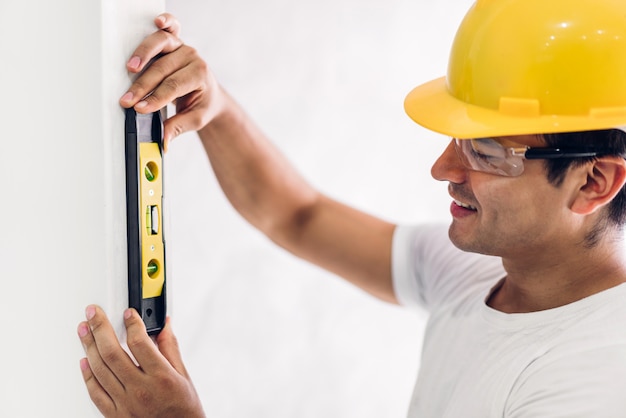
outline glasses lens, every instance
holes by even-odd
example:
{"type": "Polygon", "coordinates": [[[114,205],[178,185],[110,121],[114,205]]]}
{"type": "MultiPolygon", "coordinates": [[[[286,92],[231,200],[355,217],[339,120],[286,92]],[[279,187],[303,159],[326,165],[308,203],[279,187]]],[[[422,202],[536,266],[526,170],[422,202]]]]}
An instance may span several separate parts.
{"type": "Polygon", "coordinates": [[[520,175],[523,171],[523,156],[515,154],[513,148],[505,148],[498,142],[491,138],[478,138],[474,139],[463,140],[455,139],[456,150],[463,164],[468,168],[478,171],[505,176],[515,176],[520,175]]]}

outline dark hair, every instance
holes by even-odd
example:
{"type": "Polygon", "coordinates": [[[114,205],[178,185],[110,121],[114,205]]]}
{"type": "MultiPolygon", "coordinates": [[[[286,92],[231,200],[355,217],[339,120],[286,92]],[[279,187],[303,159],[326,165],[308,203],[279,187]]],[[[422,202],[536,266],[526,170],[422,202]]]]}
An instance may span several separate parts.
{"type": "MultiPolygon", "coordinates": [[[[597,151],[604,155],[626,157],[626,133],[617,129],[603,130],[578,132],[551,134],[544,134],[543,137],[548,147],[563,148],[570,148],[597,151]]],[[[583,157],[585,158],[559,159],[546,160],[548,180],[557,187],[562,183],[569,168],[579,166],[596,159],[593,157],[583,157]]],[[[608,221],[619,227],[623,226],[626,221],[626,186],[622,188],[608,206],[608,221]]]]}

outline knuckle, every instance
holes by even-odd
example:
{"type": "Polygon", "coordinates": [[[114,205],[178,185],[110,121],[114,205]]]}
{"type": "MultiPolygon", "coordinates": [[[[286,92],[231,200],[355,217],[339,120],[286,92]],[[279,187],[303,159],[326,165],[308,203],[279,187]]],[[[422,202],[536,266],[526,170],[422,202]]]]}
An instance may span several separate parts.
{"type": "Polygon", "coordinates": [[[139,45],[135,50],[134,55],[136,55],[145,59],[145,58],[149,56],[152,50],[151,46],[149,45],[147,41],[145,41],[139,45]]]}
{"type": "Polygon", "coordinates": [[[175,125],[173,125],[173,136],[176,137],[180,136],[183,132],[183,129],[181,125],[177,124],[175,125]]]}
{"type": "Polygon", "coordinates": [[[166,55],[163,56],[154,60],[149,67],[150,76],[146,78],[148,78],[153,82],[156,80],[164,79],[169,76],[173,69],[174,68],[170,58],[166,55]]]}
{"type": "Polygon", "coordinates": [[[181,48],[187,56],[188,55],[194,57],[199,57],[199,53],[198,53],[197,49],[189,45],[184,44],[181,48]]]}
{"type": "Polygon", "coordinates": [[[175,393],[177,390],[180,383],[178,379],[170,373],[165,372],[161,372],[154,375],[157,379],[161,391],[168,393],[175,393]]]}
{"type": "MultiPolygon", "coordinates": [[[[104,347],[100,349],[100,356],[106,365],[107,364],[111,364],[116,363],[119,359],[119,354],[118,350],[111,347],[104,347]]],[[[105,368],[104,364],[102,367],[105,368]]]]}
{"type": "Polygon", "coordinates": [[[146,82],[143,78],[139,77],[133,83],[129,90],[135,94],[136,95],[142,96],[145,92],[149,91],[149,87],[146,82]]]}
{"type": "Polygon", "coordinates": [[[97,332],[104,324],[104,322],[100,319],[98,315],[95,315],[89,322],[89,327],[91,331],[91,333],[97,332]]]}
{"type": "Polygon", "coordinates": [[[174,34],[170,32],[165,32],[168,38],[167,39],[168,46],[172,51],[175,50],[179,49],[184,46],[184,45],[181,39],[179,38],[174,34]]]}
{"type": "Polygon", "coordinates": [[[154,90],[151,94],[146,100],[154,104],[160,104],[169,101],[171,97],[175,96],[181,86],[180,81],[173,77],[169,77],[162,81],[158,88],[154,90]]]}
{"type": "Polygon", "coordinates": [[[135,334],[131,334],[133,335],[128,335],[127,340],[127,344],[131,351],[136,348],[142,347],[145,343],[144,339],[139,335],[135,334]]]}
{"type": "MultiPolygon", "coordinates": [[[[201,113],[197,112],[196,113],[190,114],[190,121],[193,127],[194,126],[202,126],[203,124],[203,118],[201,113]]],[[[178,344],[176,340],[173,341],[178,348],[178,344]]]]}
{"type": "Polygon", "coordinates": [[[160,59],[153,64],[154,73],[158,74],[159,79],[161,79],[162,83],[166,82],[172,71],[173,66],[172,68],[171,64],[164,59],[160,59]]]}
{"type": "Polygon", "coordinates": [[[144,407],[148,407],[152,404],[154,399],[152,394],[149,390],[144,387],[137,387],[134,391],[133,395],[135,399],[138,403],[144,407]]]}
{"type": "Polygon", "coordinates": [[[92,375],[96,382],[99,376],[100,377],[104,375],[109,371],[107,366],[103,363],[98,363],[91,365],[92,375]]]}
{"type": "Polygon", "coordinates": [[[209,73],[209,67],[207,63],[202,59],[198,56],[196,57],[198,58],[193,59],[192,64],[193,70],[204,74],[209,73]]]}
{"type": "Polygon", "coordinates": [[[166,91],[174,92],[178,91],[181,87],[182,83],[181,82],[177,77],[171,76],[170,76],[163,81],[162,86],[166,91]]]}

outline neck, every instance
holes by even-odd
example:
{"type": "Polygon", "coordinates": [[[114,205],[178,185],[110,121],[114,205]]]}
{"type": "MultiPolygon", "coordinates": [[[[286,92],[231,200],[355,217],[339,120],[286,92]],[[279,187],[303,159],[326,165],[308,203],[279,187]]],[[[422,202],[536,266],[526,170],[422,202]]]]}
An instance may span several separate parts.
{"type": "Polygon", "coordinates": [[[582,247],[576,251],[546,251],[523,258],[503,258],[503,263],[507,276],[498,288],[494,290],[488,302],[489,306],[497,310],[508,313],[524,313],[545,310],[565,305],[626,282],[626,252],[622,241],[601,242],[592,249],[582,247]]]}

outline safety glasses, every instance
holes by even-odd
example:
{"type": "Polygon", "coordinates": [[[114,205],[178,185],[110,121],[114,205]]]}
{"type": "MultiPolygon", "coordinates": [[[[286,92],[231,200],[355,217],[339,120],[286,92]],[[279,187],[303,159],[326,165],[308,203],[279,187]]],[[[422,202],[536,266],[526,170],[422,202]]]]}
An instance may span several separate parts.
{"type": "Polygon", "coordinates": [[[464,166],[473,170],[504,176],[519,176],[524,170],[524,160],[592,157],[600,155],[595,151],[554,148],[534,148],[525,146],[515,147],[505,147],[493,138],[459,139],[454,138],[455,149],[464,166]]]}

